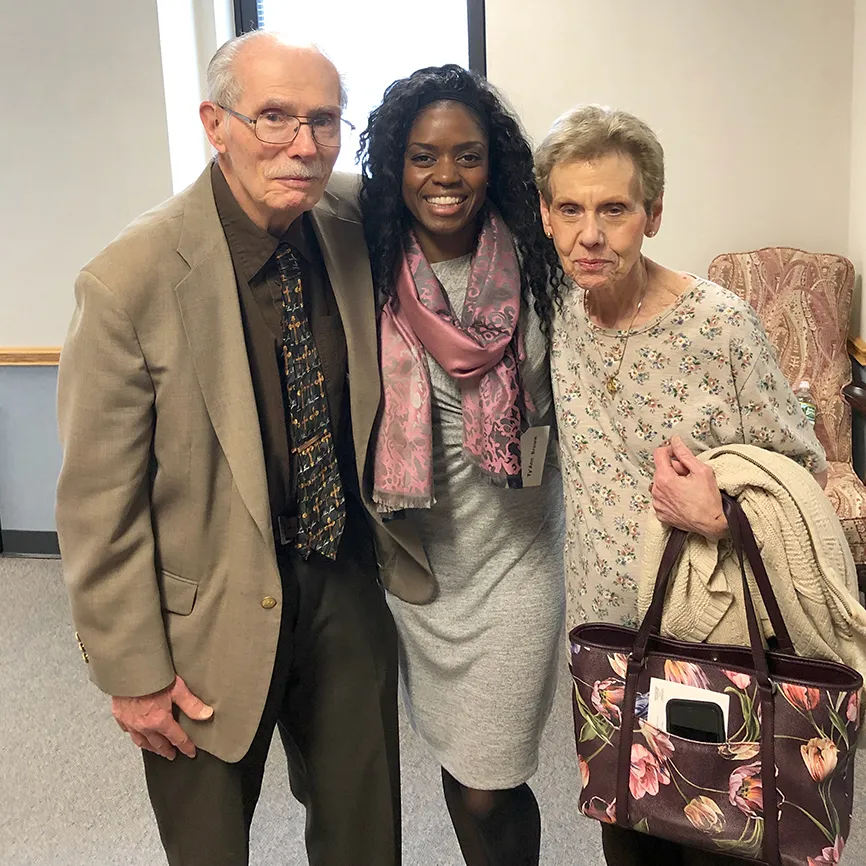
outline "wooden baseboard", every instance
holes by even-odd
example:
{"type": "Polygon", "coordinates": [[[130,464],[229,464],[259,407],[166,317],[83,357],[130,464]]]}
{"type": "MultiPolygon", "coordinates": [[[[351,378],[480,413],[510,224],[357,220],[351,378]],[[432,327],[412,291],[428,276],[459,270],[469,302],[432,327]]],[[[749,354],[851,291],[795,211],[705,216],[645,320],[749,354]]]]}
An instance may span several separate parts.
{"type": "Polygon", "coordinates": [[[0,347],[0,366],[55,366],[59,363],[60,347],[0,347]]]}
{"type": "Polygon", "coordinates": [[[857,337],[852,339],[849,339],[847,345],[849,354],[862,366],[866,366],[866,341],[861,337],[857,337]]]}

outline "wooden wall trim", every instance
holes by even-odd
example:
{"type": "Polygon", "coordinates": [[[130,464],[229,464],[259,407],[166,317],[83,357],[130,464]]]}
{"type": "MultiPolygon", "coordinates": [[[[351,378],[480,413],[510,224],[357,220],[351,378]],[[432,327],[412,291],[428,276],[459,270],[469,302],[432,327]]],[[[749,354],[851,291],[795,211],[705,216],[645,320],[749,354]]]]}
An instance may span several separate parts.
{"type": "MultiPolygon", "coordinates": [[[[59,363],[60,347],[0,347],[0,366],[55,366],[59,363]]],[[[862,366],[866,366],[866,341],[860,336],[847,341],[848,353],[862,366]]]]}
{"type": "Polygon", "coordinates": [[[866,341],[861,336],[848,340],[848,349],[849,355],[853,357],[861,366],[866,366],[866,341]]]}
{"type": "Polygon", "coordinates": [[[0,347],[0,366],[55,366],[59,363],[60,347],[0,347]]]}

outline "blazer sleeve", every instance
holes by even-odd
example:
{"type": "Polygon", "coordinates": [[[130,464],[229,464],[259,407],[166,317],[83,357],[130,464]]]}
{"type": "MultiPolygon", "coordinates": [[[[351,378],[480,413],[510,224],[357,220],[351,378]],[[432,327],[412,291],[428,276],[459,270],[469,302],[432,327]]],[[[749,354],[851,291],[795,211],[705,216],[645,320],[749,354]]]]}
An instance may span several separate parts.
{"type": "Polygon", "coordinates": [[[95,685],[112,696],[148,695],[171,684],[175,675],[161,612],[150,511],[150,459],[155,418],[153,386],[133,323],[113,293],[91,273],[81,272],[75,287],[76,307],[60,360],[58,379],[58,416],[64,458],[57,490],[56,519],[64,572],[74,621],[95,685]]]}

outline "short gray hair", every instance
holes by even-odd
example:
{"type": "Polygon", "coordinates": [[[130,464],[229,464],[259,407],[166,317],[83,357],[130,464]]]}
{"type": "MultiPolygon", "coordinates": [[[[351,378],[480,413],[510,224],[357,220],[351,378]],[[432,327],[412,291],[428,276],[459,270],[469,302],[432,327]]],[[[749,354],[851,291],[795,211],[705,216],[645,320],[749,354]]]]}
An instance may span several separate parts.
{"type": "MultiPolygon", "coordinates": [[[[255,30],[229,40],[220,47],[212,58],[208,66],[206,76],[208,100],[233,109],[242,95],[242,87],[235,73],[235,62],[242,49],[252,41],[267,40],[278,43],[282,41],[278,35],[267,31],[255,30]]],[[[340,74],[340,108],[345,109],[348,99],[344,79],[340,74]]],[[[318,46],[314,46],[323,56],[328,57],[318,46]]]]}
{"type": "Polygon", "coordinates": [[[563,163],[591,161],[616,152],[628,157],[633,161],[641,187],[644,207],[649,214],[653,204],[664,192],[664,151],[655,134],[646,123],[628,112],[599,105],[581,105],[569,111],[556,120],[534,155],[537,186],[546,202],[551,202],[550,176],[555,166],[563,163]]]}

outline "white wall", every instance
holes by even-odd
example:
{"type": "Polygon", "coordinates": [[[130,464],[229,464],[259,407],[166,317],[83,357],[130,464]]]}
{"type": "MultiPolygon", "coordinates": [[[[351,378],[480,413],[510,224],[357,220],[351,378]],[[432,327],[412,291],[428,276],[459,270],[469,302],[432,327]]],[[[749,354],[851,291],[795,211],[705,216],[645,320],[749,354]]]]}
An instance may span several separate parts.
{"type": "MultiPolygon", "coordinates": [[[[604,3],[574,0],[487,0],[488,73],[514,103],[532,136],[539,140],[555,116],[580,100],[620,105],[644,117],[658,131],[668,155],[667,209],[662,234],[647,247],[661,262],[702,273],[715,253],[772,243],[849,253],[862,271],[866,260],[866,0],[610,0],[604,3]]],[[[79,268],[130,220],[172,193],[172,182],[156,0],[43,0],[5,4],[0,39],[0,71],[6,80],[0,144],[0,346],[60,345],[72,308],[72,283],[79,268]]],[[[185,65],[203,67],[220,37],[220,29],[201,25],[215,9],[223,30],[227,0],[159,0],[169,7],[192,6],[197,40],[185,65]]],[[[175,159],[176,186],[188,182],[206,156],[194,121],[185,127],[189,148],[182,164],[175,159]]],[[[169,90],[185,108],[168,112],[179,129],[196,98],[185,83],[182,96],[172,79],[169,90]]],[[[866,322],[855,318],[852,330],[866,336],[866,322]]]]}
{"type": "MultiPolygon", "coordinates": [[[[609,0],[601,3],[585,0],[487,0],[488,76],[512,100],[531,135],[539,141],[555,117],[578,102],[599,102],[627,109],[648,121],[666,149],[667,179],[666,211],[660,236],[646,246],[648,253],[667,265],[703,274],[714,254],[778,244],[845,254],[849,245],[849,182],[854,0],[609,0]]],[[[866,53],[861,33],[860,54],[866,53]]]]}
{"type": "Polygon", "coordinates": [[[851,166],[849,255],[857,270],[859,291],[855,290],[855,311],[852,317],[852,334],[866,338],[866,305],[862,300],[863,276],[866,271],[866,0],[856,0],[856,21],[854,33],[854,63],[852,109],[851,166]]]}
{"type": "Polygon", "coordinates": [[[0,149],[0,346],[61,345],[73,306],[72,286],[77,271],[136,215],[172,194],[156,0],[39,0],[35,2],[4,2],[0,41],[0,79],[4,80],[0,149]]]}

